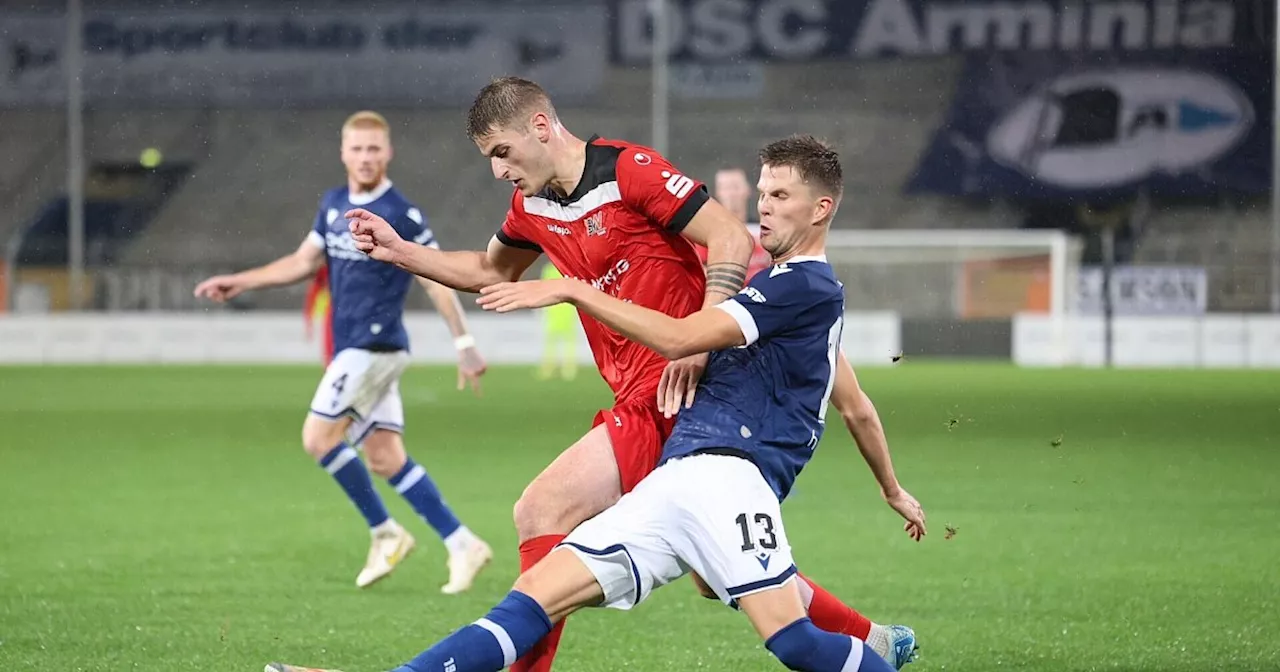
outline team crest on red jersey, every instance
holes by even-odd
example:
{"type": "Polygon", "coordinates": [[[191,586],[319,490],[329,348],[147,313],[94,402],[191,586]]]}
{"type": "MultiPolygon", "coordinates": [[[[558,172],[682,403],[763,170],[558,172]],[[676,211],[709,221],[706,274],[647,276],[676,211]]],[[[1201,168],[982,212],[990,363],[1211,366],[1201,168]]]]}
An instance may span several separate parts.
{"type": "Polygon", "coordinates": [[[587,235],[592,236],[602,236],[606,234],[606,229],[603,223],[603,216],[601,212],[597,212],[584,219],[587,235]]]}

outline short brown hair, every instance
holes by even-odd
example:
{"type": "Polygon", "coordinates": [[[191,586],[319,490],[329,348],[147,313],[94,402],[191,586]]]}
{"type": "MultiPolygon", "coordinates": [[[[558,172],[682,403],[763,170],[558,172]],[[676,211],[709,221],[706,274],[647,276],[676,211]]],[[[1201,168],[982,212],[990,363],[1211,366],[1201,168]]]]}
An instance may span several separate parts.
{"type": "Polygon", "coordinates": [[[552,120],[556,120],[556,112],[546,91],[535,82],[518,77],[495,78],[480,91],[469,110],[467,120],[467,135],[473,141],[514,123],[523,115],[538,111],[546,113],[552,120]]]}
{"type": "Polygon", "coordinates": [[[375,129],[385,131],[390,137],[390,127],[387,121],[382,115],[377,112],[369,110],[363,110],[355,113],[348,117],[342,126],[342,130],[353,129],[375,129]]]}
{"type": "Polygon", "coordinates": [[[759,161],[763,165],[792,167],[804,182],[817,187],[819,191],[832,197],[838,202],[843,193],[843,174],[838,154],[829,144],[810,135],[794,135],[767,145],[759,152],[759,161]]]}

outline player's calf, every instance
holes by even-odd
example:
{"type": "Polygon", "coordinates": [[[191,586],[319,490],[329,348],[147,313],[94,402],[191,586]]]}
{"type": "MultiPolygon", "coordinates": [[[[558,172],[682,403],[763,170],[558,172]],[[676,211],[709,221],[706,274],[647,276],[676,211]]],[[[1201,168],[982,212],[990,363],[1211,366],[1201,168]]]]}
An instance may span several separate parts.
{"type": "Polygon", "coordinates": [[[364,440],[362,447],[370,470],[379,477],[389,479],[401,471],[409,460],[399,433],[383,429],[376,429],[364,440]]]}
{"type": "Polygon", "coordinates": [[[363,516],[371,529],[376,529],[390,522],[390,517],[381,498],[374,489],[370,474],[355,449],[345,441],[345,433],[350,419],[328,420],[309,414],[303,426],[303,445],[306,452],[314,458],[322,468],[334,478],[363,516]]]}
{"type": "Polygon", "coordinates": [[[604,593],[590,570],[571,551],[563,550],[550,555],[532,569],[521,575],[512,591],[484,617],[460,629],[399,668],[394,672],[438,672],[449,668],[457,672],[494,672],[511,665],[551,631],[553,624],[577,609],[600,600],[604,593]]]}
{"type": "Polygon", "coordinates": [[[434,481],[426,470],[407,455],[399,432],[379,427],[364,442],[363,447],[372,470],[387,481],[438,534],[448,551],[449,581],[440,589],[447,594],[455,594],[468,590],[478,574],[491,560],[492,552],[488,545],[471,532],[458,518],[445,501],[434,481]]]}
{"type": "Polygon", "coordinates": [[[371,534],[370,548],[364,566],[356,577],[356,587],[366,587],[390,574],[415,546],[415,539],[391,518],[382,499],[375,489],[369,472],[355,448],[344,439],[351,421],[346,418],[330,420],[309,414],[303,428],[303,447],[335,480],[365,519],[371,534]]]}
{"type": "Polygon", "coordinates": [[[496,672],[513,664],[518,657],[528,650],[551,630],[552,622],[539,604],[529,596],[513,590],[506,598],[483,617],[458,630],[392,672],[439,672],[443,670],[454,672],[496,672]]]}
{"type": "Polygon", "coordinates": [[[766,648],[790,669],[806,672],[892,672],[893,668],[862,641],[849,635],[831,633],[820,629],[807,617],[795,580],[791,579],[777,587],[743,595],[736,600],[759,634],[766,642],[766,648]]]}
{"type": "Polygon", "coordinates": [[[831,633],[820,630],[806,617],[787,625],[766,640],[766,648],[789,669],[806,672],[893,672],[893,668],[863,642],[850,636],[831,633]]]}

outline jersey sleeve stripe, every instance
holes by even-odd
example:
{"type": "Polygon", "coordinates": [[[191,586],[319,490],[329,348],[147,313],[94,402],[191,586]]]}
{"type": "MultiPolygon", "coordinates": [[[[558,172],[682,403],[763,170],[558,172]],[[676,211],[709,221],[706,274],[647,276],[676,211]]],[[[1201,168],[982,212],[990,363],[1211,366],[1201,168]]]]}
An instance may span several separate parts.
{"type": "Polygon", "coordinates": [[[715,305],[715,308],[721,309],[735,319],[743,334],[746,345],[751,345],[759,339],[759,332],[758,327],[751,313],[736,300],[731,298],[715,305]]]}
{"type": "Polygon", "coordinates": [[[503,230],[499,229],[495,235],[500,242],[506,246],[534,251],[542,253],[543,249],[538,245],[530,241],[515,238],[510,236],[503,230]]]}
{"type": "Polygon", "coordinates": [[[313,229],[308,234],[305,240],[320,249],[325,249],[326,245],[326,242],[323,236],[313,229]]]}
{"type": "Polygon", "coordinates": [[[710,198],[704,185],[692,192],[678,209],[667,224],[667,230],[673,233],[680,233],[690,222],[701,208],[710,198]]]}
{"type": "Polygon", "coordinates": [[[425,229],[418,235],[412,241],[421,245],[427,245],[434,241],[434,235],[430,229],[425,229]]]}

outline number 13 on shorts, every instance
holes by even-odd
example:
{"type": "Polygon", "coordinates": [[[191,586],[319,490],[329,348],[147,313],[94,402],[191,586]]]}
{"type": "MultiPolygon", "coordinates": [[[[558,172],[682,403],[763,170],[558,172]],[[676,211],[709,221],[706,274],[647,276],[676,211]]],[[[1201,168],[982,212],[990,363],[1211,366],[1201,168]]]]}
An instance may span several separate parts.
{"type": "MultiPolygon", "coordinates": [[[[781,567],[771,567],[771,562],[779,546],[778,531],[775,526],[774,517],[768,513],[761,512],[757,513],[741,513],[733,520],[741,537],[740,552],[753,556],[763,572],[768,573],[786,568],[785,564],[781,567]]],[[[787,557],[788,565],[791,559],[787,557]]]]}

